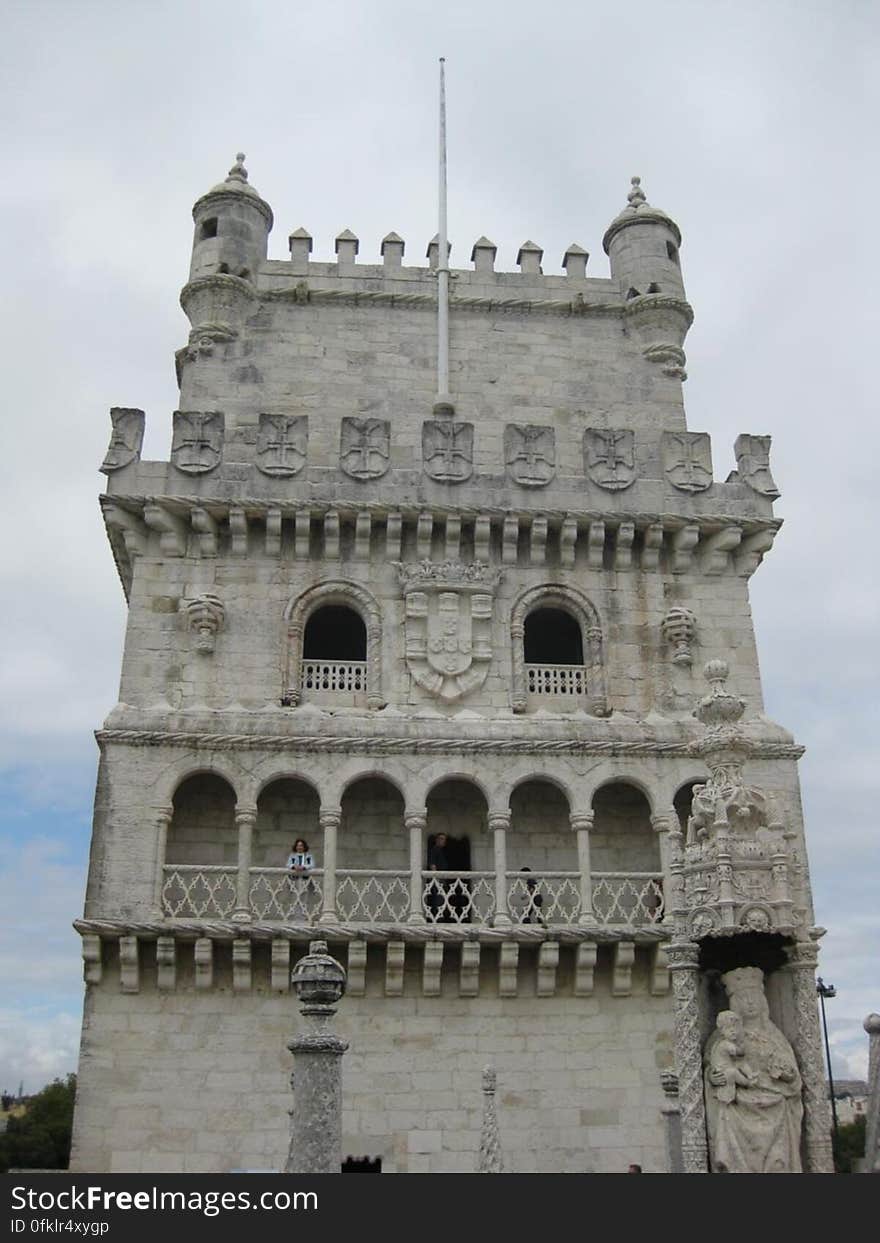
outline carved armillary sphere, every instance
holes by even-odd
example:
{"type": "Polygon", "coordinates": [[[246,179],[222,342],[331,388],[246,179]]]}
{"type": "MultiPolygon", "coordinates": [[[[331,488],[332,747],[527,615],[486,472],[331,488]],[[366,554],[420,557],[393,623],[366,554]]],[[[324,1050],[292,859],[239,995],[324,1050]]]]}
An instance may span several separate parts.
{"type": "Polygon", "coordinates": [[[309,953],[297,963],[292,973],[291,980],[302,1006],[302,1014],[332,1014],[346,987],[346,972],[339,962],[330,955],[326,941],[317,940],[310,943],[309,953]]]}

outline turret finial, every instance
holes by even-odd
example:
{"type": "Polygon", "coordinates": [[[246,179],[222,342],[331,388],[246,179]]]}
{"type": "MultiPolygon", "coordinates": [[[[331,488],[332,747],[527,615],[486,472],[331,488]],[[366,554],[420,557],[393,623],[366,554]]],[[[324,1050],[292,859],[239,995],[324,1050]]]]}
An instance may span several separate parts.
{"type": "Polygon", "coordinates": [[[248,182],[248,173],[244,166],[245,155],[242,151],[236,154],[235,161],[227,176],[227,180],[234,180],[244,182],[248,182]]]}
{"type": "Polygon", "coordinates": [[[647,202],[645,194],[641,187],[641,179],[638,175],[631,178],[632,188],[627,196],[628,201],[635,209],[642,204],[647,202]]]}

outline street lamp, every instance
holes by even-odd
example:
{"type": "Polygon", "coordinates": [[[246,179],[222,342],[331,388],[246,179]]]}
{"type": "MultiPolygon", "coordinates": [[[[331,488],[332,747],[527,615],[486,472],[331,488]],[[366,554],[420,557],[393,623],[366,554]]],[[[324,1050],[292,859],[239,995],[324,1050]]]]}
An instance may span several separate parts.
{"type": "Polygon", "coordinates": [[[816,990],[820,1000],[826,1055],[834,1134],[836,1141],[838,1134],[838,1122],[829,1044],[825,1005],[825,1000],[836,997],[836,988],[832,985],[826,985],[820,976],[817,980],[816,990]]]}

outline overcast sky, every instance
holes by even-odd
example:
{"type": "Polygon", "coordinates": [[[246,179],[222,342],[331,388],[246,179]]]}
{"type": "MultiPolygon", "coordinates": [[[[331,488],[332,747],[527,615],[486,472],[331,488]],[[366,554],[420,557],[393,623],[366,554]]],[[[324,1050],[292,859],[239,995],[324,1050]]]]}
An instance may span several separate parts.
{"type": "Polygon", "coordinates": [[[245,150],[252,181],[276,211],[269,257],[286,258],[288,232],[304,224],[315,237],[314,259],[331,259],[335,234],[347,226],[361,238],[360,261],[377,262],[380,238],[392,228],[407,240],[406,262],[420,263],[435,226],[436,59],[448,57],[451,261],[466,268],[474,239],[484,232],[499,245],[497,268],[513,270],[518,246],[528,237],[545,247],[544,271],[556,272],[572,240],[592,252],[587,274],[608,276],[601,234],[623,205],[632,174],[683,229],[682,267],[696,319],[688,339],[688,425],[712,433],[716,478],[727,477],[738,432],[770,433],[784,529],[751,586],[768,712],[808,747],[801,769],[817,917],[826,928],[821,971],[839,990],[828,1009],[837,1075],[865,1075],[864,1015],[880,1008],[878,823],[878,430],[868,374],[878,352],[877,204],[878,6],[870,0],[628,0],[496,2],[193,0],[5,0],[0,48],[4,387],[2,496],[5,503],[2,776],[0,1087],[33,1089],[75,1067],[82,995],[79,941],[69,924],[81,912],[96,754],[92,733],[116,701],[125,607],[96,503],[112,404],[147,410],[145,457],[167,457],[176,391],[172,355],[189,331],[176,299],[189,269],[192,202],[225,175],[237,150],[245,150]]]}

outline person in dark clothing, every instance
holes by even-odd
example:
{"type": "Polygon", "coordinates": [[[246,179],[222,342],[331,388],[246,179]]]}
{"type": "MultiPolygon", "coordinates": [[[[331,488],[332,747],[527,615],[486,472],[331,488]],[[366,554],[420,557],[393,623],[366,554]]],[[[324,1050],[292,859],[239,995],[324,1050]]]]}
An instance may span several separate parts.
{"type": "MultiPolygon", "coordinates": [[[[430,918],[435,922],[450,922],[452,917],[448,904],[447,894],[450,882],[446,880],[433,878],[428,881],[426,889],[426,904],[430,918]]],[[[435,836],[428,848],[427,867],[429,871],[445,872],[450,870],[450,861],[448,855],[448,839],[446,834],[441,832],[435,836]]]]}

